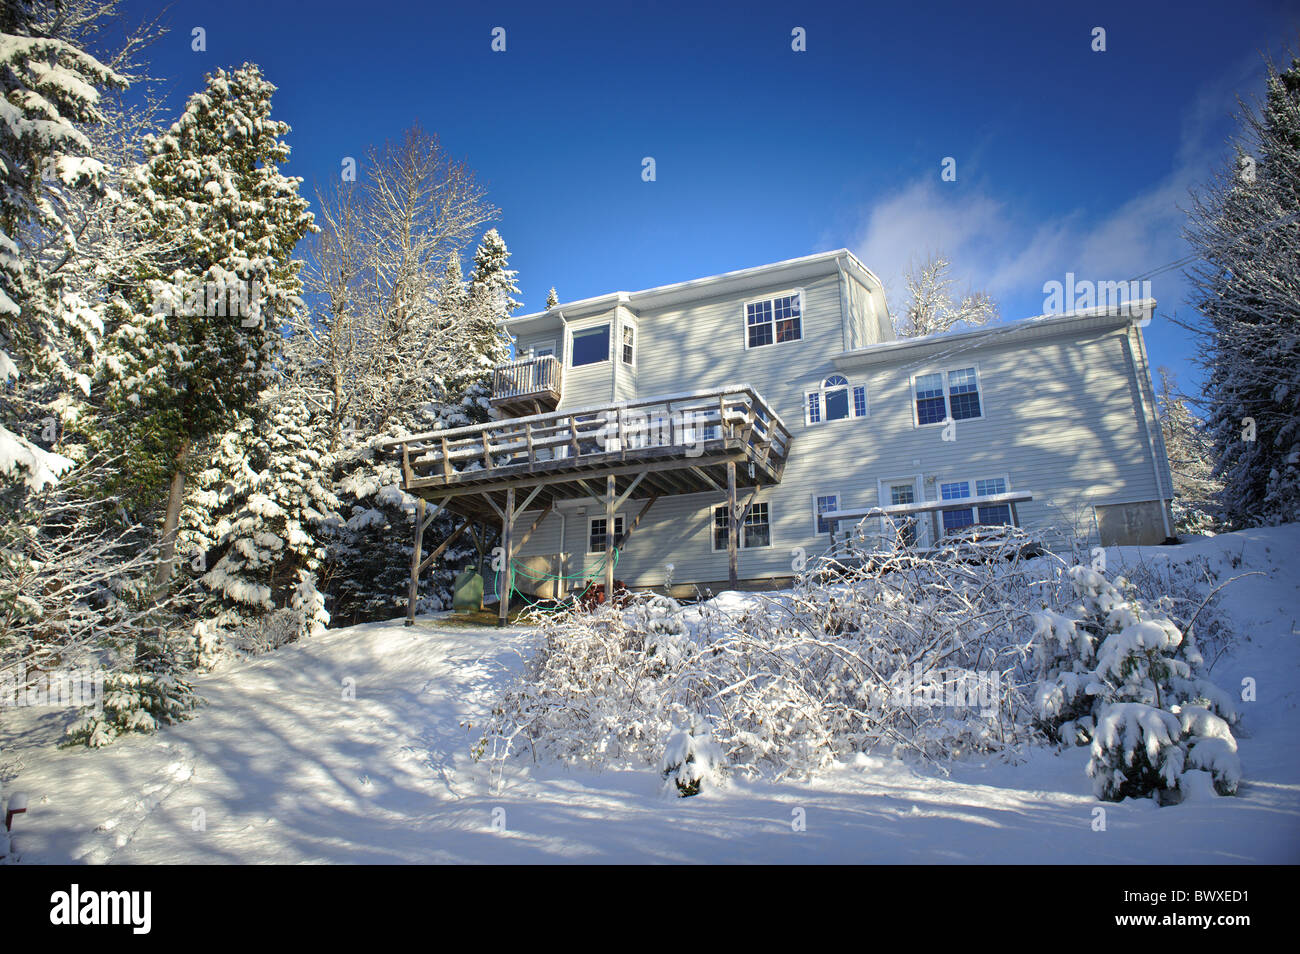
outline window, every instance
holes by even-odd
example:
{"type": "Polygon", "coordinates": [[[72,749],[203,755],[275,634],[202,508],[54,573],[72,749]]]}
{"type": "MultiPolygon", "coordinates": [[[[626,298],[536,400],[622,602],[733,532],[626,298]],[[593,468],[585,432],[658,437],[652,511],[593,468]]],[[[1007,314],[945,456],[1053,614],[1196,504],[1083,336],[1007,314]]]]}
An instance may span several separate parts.
{"type": "MultiPolygon", "coordinates": [[[[766,547],[770,545],[769,505],[765,502],[752,505],[740,529],[738,544],[743,549],[766,547]]],[[[713,550],[727,550],[729,532],[728,508],[725,504],[714,508],[713,550]]]]}
{"type": "Polygon", "coordinates": [[[848,380],[841,375],[831,375],[822,382],[821,388],[806,395],[807,423],[811,425],[825,421],[841,420],[851,417],[866,417],[867,411],[866,386],[850,386],[848,380]]]}
{"type": "MultiPolygon", "coordinates": [[[[1011,525],[1013,521],[1010,504],[983,504],[972,507],[957,507],[941,511],[942,520],[945,533],[965,527],[976,525],[1011,525]]],[[[940,483],[940,498],[945,501],[958,501],[973,497],[983,497],[1006,493],[1009,484],[1005,477],[940,483]],[[973,485],[975,489],[974,495],[971,491],[973,485]]]]}
{"type": "Polygon", "coordinates": [[[789,341],[800,340],[802,336],[801,316],[802,312],[802,295],[798,292],[746,304],[746,346],[752,348],[789,341]]]}
{"type": "Polygon", "coordinates": [[[978,380],[978,373],[975,366],[947,371],[917,375],[914,379],[916,426],[944,423],[951,414],[952,420],[967,420],[982,417],[982,408],[978,380]]]}
{"type": "Polygon", "coordinates": [[[634,357],[635,329],[627,324],[622,327],[622,360],[625,365],[634,365],[634,357]]]}
{"type": "MultiPolygon", "coordinates": [[[[596,553],[605,552],[606,548],[607,532],[606,517],[592,518],[590,522],[589,547],[588,552],[596,553]]],[[[614,517],[614,534],[616,543],[623,533],[624,524],[622,515],[614,517]]]]}
{"type": "Polygon", "coordinates": [[[939,373],[918,376],[915,380],[917,424],[923,425],[940,422],[947,417],[944,396],[943,375],[939,373]]]}
{"type": "Polygon", "coordinates": [[[609,360],[610,326],[606,324],[601,326],[574,332],[572,338],[572,351],[571,366],[577,367],[609,360]]]}
{"type": "Polygon", "coordinates": [[[948,388],[951,413],[954,420],[961,420],[981,417],[980,397],[974,368],[966,368],[948,372],[948,388]]]}
{"type": "Polygon", "coordinates": [[[814,498],[815,534],[830,534],[832,529],[830,522],[824,519],[822,515],[839,509],[839,498],[837,494],[830,495],[819,495],[814,498]]]}
{"type": "Polygon", "coordinates": [[[904,484],[894,484],[889,487],[890,501],[890,505],[897,506],[911,504],[915,502],[915,490],[914,485],[910,483],[904,484]]]}

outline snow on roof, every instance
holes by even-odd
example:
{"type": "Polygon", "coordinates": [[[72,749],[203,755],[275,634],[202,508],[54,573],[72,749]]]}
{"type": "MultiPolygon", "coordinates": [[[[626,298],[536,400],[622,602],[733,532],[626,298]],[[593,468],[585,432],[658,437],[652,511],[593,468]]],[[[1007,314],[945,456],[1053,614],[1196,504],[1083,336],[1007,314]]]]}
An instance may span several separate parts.
{"type": "Polygon", "coordinates": [[[741,287],[758,284],[780,272],[805,272],[809,274],[830,274],[839,267],[837,263],[846,262],[850,270],[857,272],[860,280],[868,286],[883,287],[878,277],[846,248],[833,250],[685,281],[663,285],[631,292],[617,291],[594,297],[559,303],[546,310],[508,318],[503,324],[513,329],[522,324],[538,323],[540,319],[569,317],[601,311],[620,303],[632,305],[647,304],[660,300],[685,299],[698,296],[699,292],[719,286],[733,284],[741,287]]]}

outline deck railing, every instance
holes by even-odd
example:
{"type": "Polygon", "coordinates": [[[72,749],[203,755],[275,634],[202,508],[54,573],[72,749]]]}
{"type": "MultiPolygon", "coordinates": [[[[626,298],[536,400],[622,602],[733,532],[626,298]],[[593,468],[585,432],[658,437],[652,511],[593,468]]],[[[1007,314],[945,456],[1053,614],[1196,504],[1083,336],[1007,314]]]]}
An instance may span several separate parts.
{"type": "Polygon", "coordinates": [[[744,446],[750,459],[779,474],[789,453],[791,434],[779,417],[751,387],[745,386],[539,414],[414,435],[382,445],[387,452],[400,454],[408,487],[414,482],[450,483],[473,472],[533,467],[544,462],[571,460],[576,464],[593,462],[596,457],[613,455],[622,461],[665,454],[691,459],[715,450],[744,446]]]}
{"type": "Polygon", "coordinates": [[[515,360],[494,369],[491,400],[498,401],[524,398],[541,394],[560,395],[562,382],[562,366],[553,354],[515,360]]]}

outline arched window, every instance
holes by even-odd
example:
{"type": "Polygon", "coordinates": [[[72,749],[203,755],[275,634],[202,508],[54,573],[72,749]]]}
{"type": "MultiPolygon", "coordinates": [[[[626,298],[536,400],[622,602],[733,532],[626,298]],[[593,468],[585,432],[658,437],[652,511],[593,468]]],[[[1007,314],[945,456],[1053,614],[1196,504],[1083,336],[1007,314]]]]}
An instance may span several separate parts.
{"type": "Polygon", "coordinates": [[[806,393],[806,418],[808,424],[816,424],[824,422],[867,416],[866,388],[862,385],[851,385],[845,376],[837,374],[828,376],[822,383],[821,388],[806,393]]]}

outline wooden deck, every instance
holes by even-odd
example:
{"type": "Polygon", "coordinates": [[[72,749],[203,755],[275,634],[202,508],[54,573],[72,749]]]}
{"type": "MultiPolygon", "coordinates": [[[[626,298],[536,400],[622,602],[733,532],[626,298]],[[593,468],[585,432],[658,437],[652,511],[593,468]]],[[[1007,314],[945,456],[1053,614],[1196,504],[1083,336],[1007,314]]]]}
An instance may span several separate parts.
{"type": "Polygon", "coordinates": [[[779,483],[790,448],[790,432],[754,390],[742,387],[543,414],[415,435],[383,445],[383,451],[401,456],[405,491],[426,499],[450,498],[447,509],[484,518],[498,511],[509,488],[540,487],[535,503],[542,507],[562,499],[598,496],[606,491],[606,477],[613,477],[620,497],[635,483],[634,497],[727,491],[727,463],[737,464],[735,480],[741,488],[779,483]]]}
{"type": "MultiPolygon", "coordinates": [[[[622,549],[651,506],[662,496],[714,492],[724,499],[730,515],[728,534],[729,579],[734,589],[738,576],[738,534],[761,486],[779,483],[790,451],[791,434],[780,418],[749,385],[512,418],[482,424],[412,435],[380,445],[383,452],[401,458],[404,490],[418,497],[407,622],[413,624],[418,579],[456,538],[468,530],[483,555],[488,535],[498,519],[504,563],[499,593],[512,592],[512,559],[560,500],[589,498],[604,507],[607,531],[606,552],[622,549]],[[442,511],[459,515],[460,526],[425,557],[422,535],[442,511]],[[616,511],[630,499],[645,500],[620,536],[614,533],[616,511]],[[537,514],[521,537],[514,536],[517,517],[531,510],[537,514]],[[750,490],[742,505],[737,489],[750,490]]],[[[606,560],[604,593],[614,592],[614,560],[606,560]]],[[[497,622],[505,624],[508,600],[501,599],[497,622]]]]}

